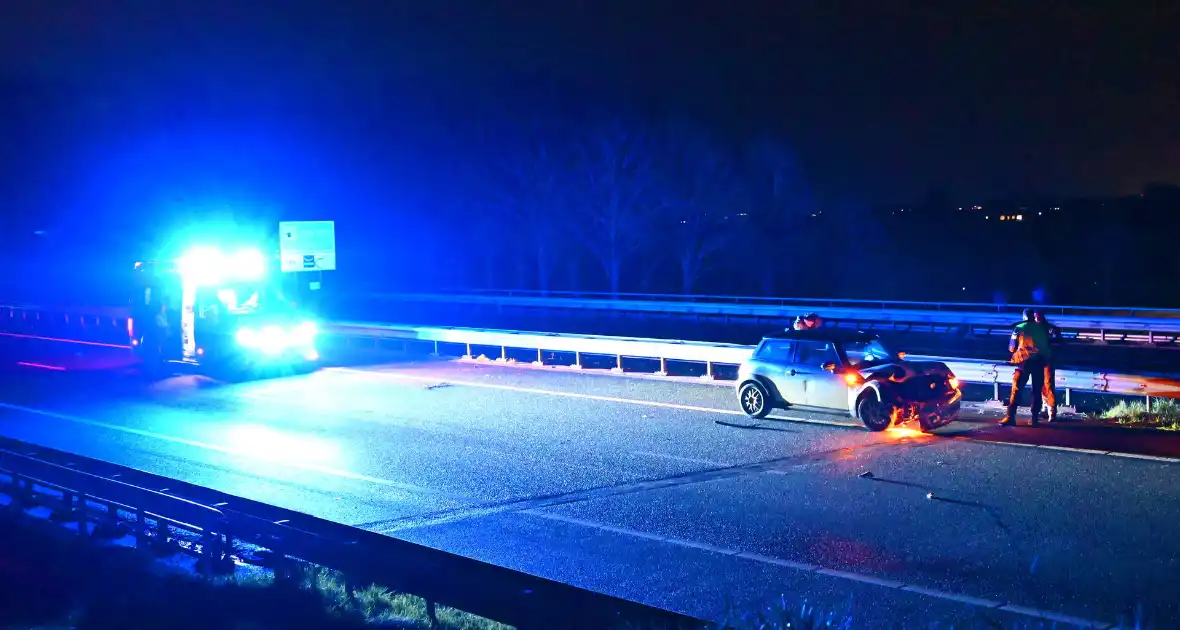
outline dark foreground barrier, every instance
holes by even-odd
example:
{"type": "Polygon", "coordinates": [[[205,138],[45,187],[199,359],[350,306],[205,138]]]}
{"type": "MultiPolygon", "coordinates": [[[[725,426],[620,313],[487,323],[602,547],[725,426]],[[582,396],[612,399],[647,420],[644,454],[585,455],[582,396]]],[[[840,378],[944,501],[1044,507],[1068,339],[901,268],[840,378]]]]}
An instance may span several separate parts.
{"type": "Polygon", "coordinates": [[[138,547],[168,549],[196,556],[199,569],[208,575],[233,573],[236,563],[267,567],[279,577],[291,576],[303,562],[338,570],[353,584],[377,584],[424,598],[430,607],[441,604],[523,629],[540,628],[604,629],[632,624],[645,627],[698,628],[707,625],[702,621],[363,530],[145,472],[0,437],[0,492],[11,497],[11,509],[49,508],[53,520],[77,525],[79,535],[118,539],[132,534],[138,547]]]}

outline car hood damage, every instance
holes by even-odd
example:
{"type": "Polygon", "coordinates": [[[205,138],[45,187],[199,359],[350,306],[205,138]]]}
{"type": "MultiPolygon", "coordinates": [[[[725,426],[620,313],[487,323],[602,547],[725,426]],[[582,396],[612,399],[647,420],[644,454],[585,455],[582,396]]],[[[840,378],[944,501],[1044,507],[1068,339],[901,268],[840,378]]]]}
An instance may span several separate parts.
{"type": "Polygon", "coordinates": [[[917,377],[932,377],[946,379],[953,377],[953,373],[945,363],[929,361],[906,361],[902,360],[867,366],[859,370],[866,377],[875,377],[880,380],[885,380],[897,382],[905,382],[917,377]]]}

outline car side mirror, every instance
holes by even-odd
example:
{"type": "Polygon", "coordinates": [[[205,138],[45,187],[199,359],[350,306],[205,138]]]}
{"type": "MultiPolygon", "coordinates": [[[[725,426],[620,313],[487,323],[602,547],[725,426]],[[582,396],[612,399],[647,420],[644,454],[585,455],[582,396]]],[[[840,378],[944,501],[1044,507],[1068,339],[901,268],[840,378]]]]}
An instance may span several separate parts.
{"type": "Polygon", "coordinates": [[[821,365],[821,369],[830,372],[835,372],[837,368],[837,364],[833,362],[826,362],[821,365]]]}

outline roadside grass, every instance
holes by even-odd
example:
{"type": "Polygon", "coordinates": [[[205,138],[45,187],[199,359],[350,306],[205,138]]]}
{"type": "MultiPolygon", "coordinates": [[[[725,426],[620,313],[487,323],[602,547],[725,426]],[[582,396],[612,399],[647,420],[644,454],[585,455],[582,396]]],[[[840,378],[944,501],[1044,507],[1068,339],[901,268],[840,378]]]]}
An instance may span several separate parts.
{"type": "Polygon", "coordinates": [[[1144,401],[1129,402],[1121,401],[1097,415],[1098,420],[1120,424],[1155,428],[1174,431],[1180,430],[1180,400],[1169,398],[1152,398],[1150,410],[1144,401]]]}
{"type": "MultiPolygon", "coordinates": [[[[173,630],[228,628],[247,630],[358,630],[364,628],[389,628],[421,630],[511,630],[510,626],[441,605],[431,610],[424,599],[375,585],[351,586],[340,572],[306,564],[291,579],[277,580],[267,570],[240,568],[237,575],[208,579],[195,575],[184,564],[126,547],[90,543],[61,527],[0,519],[0,602],[0,629],[104,630],[130,628],[173,630]]],[[[717,624],[703,624],[691,630],[858,630],[863,622],[840,612],[804,603],[795,605],[786,595],[760,610],[734,612],[717,624]]],[[[922,630],[1073,630],[1069,624],[1031,621],[1007,625],[983,620],[973,625],[932,622],[921,624],[922,630]]],[[[675,630],[659,624],[631,624],[629,630],[675,630]]],[[[1119,626],[1120,630],[1142,629],[1142,623],[1119,626]]]]}
{"type": "Polygon", "coordinates": [[[85,541],[71,531],[48,523],[20,522],[0,516],[0,595],[0,628],[58,628],[78,630],[153,628],[173,630],[225,628],[350,630],[373,627],[454,630],[509,630],[509,626],[444,606],[437,606],[432,619],[424,599],[375,585],[350,587],[339,573],[319,567],[306,566],[293,579],[275,580],[269,572],[243,570],[240,577],[203,578],[189,570],[191,562],[157,558],[141,549],[85,541]]]}
{"type": "Polygon", "coordinates": [[[320,567],[306,567],[300,588],[318,594],[329,611],[338,616],[359,620],[366,624],[389,628],[433,628],[449,630],[512,630],[510,626],[455,609],[443,606],[436,606],[432,616],[424,598],[396,592],[375,584],[360,588],[350,588],[343,575],[336,571],[320,567]]]}

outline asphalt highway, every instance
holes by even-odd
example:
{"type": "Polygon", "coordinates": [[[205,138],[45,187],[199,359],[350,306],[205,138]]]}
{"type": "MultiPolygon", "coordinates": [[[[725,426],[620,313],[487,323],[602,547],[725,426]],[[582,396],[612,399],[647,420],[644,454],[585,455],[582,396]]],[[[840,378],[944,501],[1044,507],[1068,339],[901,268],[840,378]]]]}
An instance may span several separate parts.
{"type": "Polygon", "coordinates": [[[1091,435],[1088,429],[998,429],[992,419],[975,414],[931,437],[898,432],[873,434],[838,419],[790,414],[754,422],[737,413],[730,388],[646,379],[427,360],[325,369],[316,373],[232,385],[184,375],[149,384],[120,374],[124,350],[9,339],[4,342],[0,427],[3,435],[155,472],[600,591],[712,619],[778,602],[817,604],[856,618],[856,628],[944,627],[978,621],[1019,622],[1067,618],[1096,627],[1131,618],[1139,608],[1155,628],[1173,627],[1180,614],[1175,588],[1180,550],[1173,531],[1180,518],[1180,464],[1134,453],[1110,454],[1115,438],[1091,435]],[[1077,438],[1101,443],[1095,453],[1061,449],[1077,438]]]}

